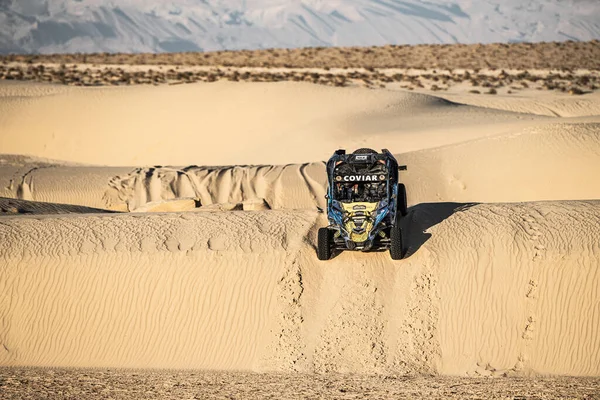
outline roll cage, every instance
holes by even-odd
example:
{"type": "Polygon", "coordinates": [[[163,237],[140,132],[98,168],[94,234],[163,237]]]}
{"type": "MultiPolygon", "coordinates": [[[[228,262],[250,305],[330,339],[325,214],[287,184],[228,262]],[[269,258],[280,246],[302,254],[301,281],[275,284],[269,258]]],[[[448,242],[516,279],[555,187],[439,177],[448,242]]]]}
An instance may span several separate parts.
{"type": "Polygon", "coordinates": [[[383,149],[381,153],[359,154],[346,154],[345,150],[337,150],[327,163],[328,187],[327,195],[328,201],[328,211],[330,211],[334,201],[345,202],[378,202],[386,199],[389,205],[397,192],[398,171],[407,168],[403,166],[399,167],[396,159],[387,149],[383,149]]]}

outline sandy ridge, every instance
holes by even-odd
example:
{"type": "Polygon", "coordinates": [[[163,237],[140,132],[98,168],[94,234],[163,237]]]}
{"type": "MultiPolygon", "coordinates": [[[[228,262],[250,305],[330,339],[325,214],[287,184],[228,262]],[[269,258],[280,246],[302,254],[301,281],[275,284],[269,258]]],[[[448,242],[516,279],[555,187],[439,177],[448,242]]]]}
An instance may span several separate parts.
{"type": "Polygon", "coordinates": [[[31,214],[75,214],[98,213],[110,213],[110,210],[100,209],[88,207],[66,204],[49,203],[23,200],[0,197],[0,215],[31,214]]]}
{"type": "MultiPolygon", "coordinates": [[[[397,91],[377,91],[360,88],[334,88],[294,82],[262,83],[216,82],[210,85],[201,84],[151,87],[75,88],[53,94],[19,98],[7,97],[0,101],[0,120],[4,135],[3,152],[36,156],[89,164],[117,166],[138,165],[219,165],[282,164],[324,160],[330,156],[331,149],[343,146],[350,148],[368,146],[400,149],[404,152],[454,143],[508,132],[552,122],[549,117],[457,104],[435,96],[397,91]],[[252,137],[250,141],[241,138],[252,137]]],[[[591,116],[585,120],[596,120],[591,116]]]]}
{"type": "MultiPolygon", "coordinates": [[[[0,174],[2,196],[118,210],[143,210],[143,206],[179,199],[190,199],[188,209],[220,205],[229,209],[324,209],[326,179],[323,162],[300,164],[251,166],[225,166],[221,167],[199,166],[175,167],[158,166],[137,168],[69,167],[57,165],[32,171],[27,162],[13,167],[5,166],[0,174]],[[22,178],[20,170],[28,172],[26,178],[22,178]]],[[[433,201],[483,202],[506,201],[588,199],[600,198],[598,186],[588,184],[595,179],[595,172],[600,166],[600,126],[596,123],[553,123],[538,127],[528,128],[512,133],[445,146],[395,155],[400,162],[409,166],[408,171],[402,173],[402,179],[408,189],[409,205],[433,201]],[[551,174],[558,184],[548,186],[547,174],[551,174]]],[[[178,204],[172,207],[164,210],[177,211],[178,204]]]]}
{"type": "Polygon", "coordinates": [[[598,286],[600,203],[591,201],[476,205],[428,204],[413,207],[407,227],[411,257],[402,262],[392,262],[387,254],[344,253],[330,262],[317,262],[314,256],[315,213],[283,211],[178,214],[1,218],[0,230],[9,240],[0,244],[0,257],[7,266],[0,281],[12,292],[2,300],[3,319],[8,321],[0,335],[7,350],[0,355],[2,365],[177,367],[344,372],[430,372],[491,375],[537,373],[598,375],[597,311],[594,307],[598,286]],[[102,313],[94,311],[103,303],[102,313]]]}
{"type": "Polygon", "coordinates": [[[7,349],[1,356],[3,365],[25,364],[74,366],[119,364],[132,367],[176,367],[252,369],[268,339],[269,322],[275,308],[276,285],[286,261],[286,248],[297,248],[302,233],[314,219],[312,213],[243,213],[156,216],[128,215],[124,218],[72,216],[56,219],[51,217],[11,219],[3,218],[0,224],[4,240],[1,251],[3,260],[11,267],[3,272],[3,293],[10,287],[12,295],[2,299],[2,319],[9,321],[0,334],[7,349]],[[21,288],[32,292],[23,303],[13,297],[21,288]],[[249,233],[240,227],[253,226],[249,233]],[[51,291],[53,299],[47,297],[47,290],[51,291]]]}
{"type": "MultiPolygon", "coordinates": [[[[391,82],[388,91],[293,82],[216,82],[209,84],[84,88],[16,82],[0,84],[1,151],[14,154],[0,155],[0,196],[30,216],[0,216],[0,362],[1,366],[202,368],[216,370],[272,371],[395,375],[456,374],[463,376],[600,375],[598,285],[600,258],[600,193],[596,176],[600,166],[600,124],[597,92],[573,97],[555,90],[569,74],[585,81],[587,75],[572,70],[548,71],[495,71],[427,71],[429,82],[418,71],[402,72],[401,80],[414,86],[411,93],[391,82]],[[403,222],[409,257],[394,263],[386,252],[365,254],[346,252],[324,263],[315,258],[316,229],[326,225],[324,162],[335,148],[389,148],[408,169],[400,174],[408,189],[409,215],[403,222]],[[117,214],[35,215],[40,212],[86,211],[79,206],[130,212],[117,214]],[[475,95],[466,72],[481,88],[497,90],[497,95],[475,95]]],[[[389,71],[366,69],[341,72],[385,79],[389,71]]],[[[283,75],[298,77],[297,71],[268,71],[271,77],[283,75]]],[[[0,387],[21,383],[0,374],[0,387]]],[[[87,65],[61,68],[78,75],[87,65]]],[[[44,77],[38,65],[25,69],[44,77]]],[[[124,74],[146,66],[121,67],[124,74]]],[[[321,70],[318,79],[340,72],[321,70]]],[[[218,69],[223,78],[236,72],[218,69]]],[[[90,66],[89,77],[99,72],[90,66]]]]}

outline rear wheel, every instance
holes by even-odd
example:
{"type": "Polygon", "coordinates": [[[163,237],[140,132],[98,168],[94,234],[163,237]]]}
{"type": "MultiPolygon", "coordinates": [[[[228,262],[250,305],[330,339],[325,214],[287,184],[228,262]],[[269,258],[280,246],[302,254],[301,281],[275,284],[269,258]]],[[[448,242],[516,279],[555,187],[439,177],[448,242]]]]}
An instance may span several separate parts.
{"type": "Polygon", "coordinates": [[[399,260],[403,258],[404,254],[404,249],[403,242],[402,233],[399,221],[399,217],[395,224],[391,229],[390,234],[390,239],[391,243],[390,248],[390,255],[393,260],[399,260]]]}
{"type": "Polygon", "coordinates": [[[318,231],[318,238],[317,255],[319,260],[329,260],[331,256],[332,244],[332,235],[333,231],[327,228],[320,228],[318,231]]]}
{"type": "Polygon", "coordinates": [[[404,184],[400,183],[401,184],[398,184],[398,211],[402,217],[407,215],[407,202],[406,189],[404,184]]]}

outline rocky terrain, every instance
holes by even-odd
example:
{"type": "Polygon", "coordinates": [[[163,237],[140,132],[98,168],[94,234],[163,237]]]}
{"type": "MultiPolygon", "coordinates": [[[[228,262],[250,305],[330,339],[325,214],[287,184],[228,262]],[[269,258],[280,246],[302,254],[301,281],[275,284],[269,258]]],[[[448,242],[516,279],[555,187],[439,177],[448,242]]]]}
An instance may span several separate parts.
{"type": "Polygon", "coordinates": [[[148,399],[230,399],[234,398],[259,399],[274,397],[281,399],[320,399],[354,399],[366,396],[372,399],[410,399],[415,397],[437,399],[559,399],[566,398],[591,400],[597,399],[600,382],[599,378],[547,377],[468,378],[462,377],[383,375],[375,376],[339,374],[335,375],[230,373],[198,371],[160,371],[109,369],[66,369],[0,368],[0,388],[6,400],[47,398],[148,399]]]}

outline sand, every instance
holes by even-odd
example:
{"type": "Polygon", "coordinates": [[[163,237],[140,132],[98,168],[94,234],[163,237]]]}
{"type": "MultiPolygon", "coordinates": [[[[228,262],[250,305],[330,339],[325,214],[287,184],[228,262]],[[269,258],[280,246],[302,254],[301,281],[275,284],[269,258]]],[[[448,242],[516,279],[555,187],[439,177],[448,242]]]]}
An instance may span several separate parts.
{"type": "Polygon", "coordinates": [[[401,263],[393,262],[387,253],[363,254],[344,253],[329,262],[318,262],[314,256],[313,232],[320,214],[313,211],[234,211],[230,212],[17,217],[4,217],[0,222],[0,232],[5,239],[0,248],[0,258],[9,266],[3,274],[2,293],[11,293],[3,307],[4,328],[0,332],[6,350],[0,354],[2,365],[134,367],[380,373],[504,374],[512,371],[597,376],[599,359],[597,294],[600,253],[597,238],[600,233],[599,201],[468,205],[452,203],[421,204],[412,208],[406,227],[411,257],[401,263]]]}
{"type": "MultiPolygon", "coordinates": [[[[219,205],[229,209],[257,207],[261,209],[323,209],[326,177],[322,161],[298,164],[245,166],[221,166],[211,167],[191,165],[183,166],[109,167],[63,165],[55,162],[14,156],[3,156],[3,167],[0,171],[0,196],[40,201],[62,203],[122,211],[148,210],[162,205],[164,211],[181,211],[219,205]],[[173,204],[176,199],[188,200],[173,204]]],[[[474,202],[500,202],[546,200],[600,199],[600,186],[593,184],[600,165],[599,123],[553,118],[525,122],[527,128],[518,123],[511,128],[504,122],[489,127],[489,131],[509,129],[509,132],[449,145],[396,154],[401,163],[410,166],[401,176],[408,189],[408,205],[441,201],[474,202]]],[[[427,130],[425,141],[418,132],[405,135],[407,145],[432,141],[439,135],[427,130]]],[[[484,135],[477,126],[463,131],[466,136],[484,135]]],[[[305,151],[319,153],[324,149],[306,144],[305,151]]],[[[282,156],[265,154],[265,158],[282,156]]],[[[223,158],[232,157],[226,153],[223,158]]],[[[591,121],[596,117],[586,117],[591,121]]]]}
{"type": "Polygon", "coordinates": [[[99,213],[110,213],[114,211],[89,207],[66,204],[49,203],[36,201],[31,201],[9,198],[0,197],[0,215],[11,215],[34,214],[38,215],[49,214],[76,214],[99,213]]]}
{"type": "MultiPolygon", "coordinates": [[[[217,386],[239,396],[262,379],[303,381],[317,373],[341,383],[358,373],[360,383],[347,383],[351,394],[370,385],[387,388],[389,394],[407,395],[405,383],[382,384],[377,377],[416,375],[440,389],[429,393],[429,384],[420,382],[415,395],[479,396],[473,382],[428,376],[490,377],[529,396],[562,395],[580,396],[597,392],[598,381],[578,378],[579,389],[561,378],[540,382],[539,375],[599,377],[600,191],[596,177],[600,167],[600,120],[597,92],[577,97],[525,88],[518,97],[476,95],[459,85],[444,93],[323,86],[295,82],[259,83],[224,81],[205,84],[84,88],[18,82],[0,85],[0,207],[0,366],[3,386],[17,394],[11,374],[38,377],[21,384],[24,394],[45,377],[60,386],[88,372],[60,368],[122,368],[260,372],[266,375],[215,373],[216,379],[237,379],[240,390],[217,386]],[[324,162],[336,148],[364,147],[389,148],[408,169],[400,175],[408,188],[409,216],[402,222],[410,253],[405,260],[393,261],[386,252],[364,253],[345,252],[326,262],[316,260],[316,229],[326,224],[324,162]],[[47,377],[42,370],[15,367],[56,367],[62,377],[47,377]]],[[[128,378],[128,370],[115,371],[113,388],[128,378]]],[[[301,394],[326,390],[313,381],[301,394]]],[[[160,371],[158,381],[174,376],[160,371]]],[[[204,371],[199,379],[214,379],[204,371]]],[[[199,382],[188,376],[181,383],[199,382]]]]}
{"type": "Polygon", "coordinates": [[[0,123],[3,127],[3,153],[22,154],[88,164],[117,166],[138,165],[212,165],[283,164],[325,160],[335,147],[346,146],[350,148],[370,146],[408,151],[454,143],[484,136],[494,135],[551,120],[547,117],[458,105],[433,96],[392,91],[375,91],[362,88],[333,88],[304,83],[250,83],[216,82],[212,84],[193,84],[176,86],[99,88],[89,89],[76,87],[64,92],[30,97],[4,96],[0,102],[0,123]],[[452,121],[462,120],[461,126],[452,127],[452,121]],[[253,140],[235,140],[248,137],[253,140]]]}

